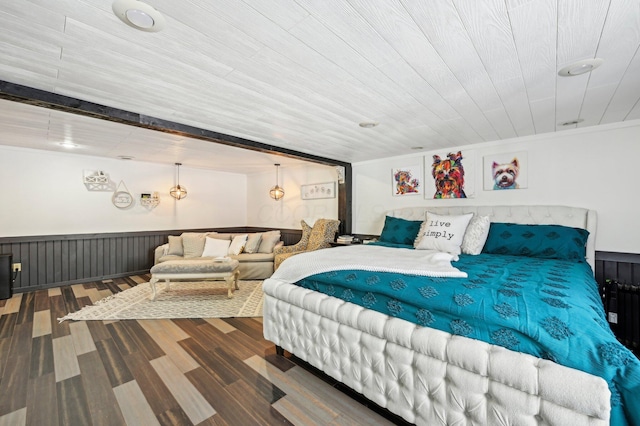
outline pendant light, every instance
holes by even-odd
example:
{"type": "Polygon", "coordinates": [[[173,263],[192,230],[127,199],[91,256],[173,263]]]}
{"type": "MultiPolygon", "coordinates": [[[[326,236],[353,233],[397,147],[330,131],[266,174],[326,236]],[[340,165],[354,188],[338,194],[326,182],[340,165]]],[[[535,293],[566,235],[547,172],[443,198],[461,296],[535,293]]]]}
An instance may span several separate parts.
{"type": "Polygon", "coordinates": [[[277,166],[276,167],[276,184],[269,192],[270,197],[277,201],[284,197],[285,193],[284,189],[278,185],[278,168],[281,164],[277,163],[273,165],[277,166]]]}
{"type": "Polygon", "coordinates": [[[176,199],[177,200],[179,200],[183,198],[186,198],[187,194],[187,189],[179,184],[179,167],[183,164],[181,163],[175,163],[176,167],[176,186],[172,187],[170,190],[170,195],[176,199]]]}

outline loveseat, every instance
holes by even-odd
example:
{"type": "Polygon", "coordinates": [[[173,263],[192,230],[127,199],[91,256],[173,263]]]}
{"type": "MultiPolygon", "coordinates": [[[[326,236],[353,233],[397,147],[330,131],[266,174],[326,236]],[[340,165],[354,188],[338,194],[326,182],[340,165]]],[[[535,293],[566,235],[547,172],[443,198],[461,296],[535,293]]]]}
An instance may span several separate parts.
{"type": "Polygon", "coordinates": [[[212,259],[226,256],[239,261],[239,279],[248,280],[262,280],[270,277],[274,271],[274,248],[282,246],[280,230],[271,231],[252,233],[229,233],[207,232],[199,233],[189,232],[183,233],[179,236],[168,236],[168,243],[156,247],[154,254],[154,265],[169,260],[193,260],[212,259]]]}

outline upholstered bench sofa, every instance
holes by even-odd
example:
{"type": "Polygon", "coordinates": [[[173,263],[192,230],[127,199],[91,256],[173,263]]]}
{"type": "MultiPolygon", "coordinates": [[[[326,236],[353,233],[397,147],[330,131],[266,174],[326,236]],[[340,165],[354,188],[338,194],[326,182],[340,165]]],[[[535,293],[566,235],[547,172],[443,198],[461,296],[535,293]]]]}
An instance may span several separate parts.
{"type": "Polygon", "coordinates": [[[253,233],[229,233],[207,232],[199,233],[187,232],[177,236],[168,236],[168,243],[156,247],[154,254],[154,265],[169,260],[193,260],[212,259],[226,256],[239,261],[239,280],[260,280],[269,278],[274,273],[274,248],[282,246],[281,235],[279,230],[253,233]]]}

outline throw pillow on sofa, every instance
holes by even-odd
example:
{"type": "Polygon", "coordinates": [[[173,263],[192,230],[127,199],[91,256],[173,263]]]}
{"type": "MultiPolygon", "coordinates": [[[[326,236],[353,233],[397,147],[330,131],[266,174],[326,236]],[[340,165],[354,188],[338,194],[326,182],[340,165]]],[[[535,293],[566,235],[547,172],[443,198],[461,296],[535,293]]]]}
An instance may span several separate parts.
{"type": "Polygon", "coordinates": [[[281,234],[279,230],[275,231],[269,231],[262,233],[262,237],[258,251],[260,253],[272,253],[275,246],[280,240],[281,234]]]}
{"type": "Polygon", "coordinates": [[[248,235],[249,234],[243,234],[234,237],[228,249],[228,254],[231,255],[238,255],[242,252],[247,241],[248,235]]]}
{"type": "Polygon", "coordinates": [[[183,243],[184,257],[187,258],[197,257],[201,257],[204,249],[205,243],[205,235],[202,233],[183,233],[181,235],[183,243]]]}
{"type": "Polygon", "coordinates": [[[254,233],[248,235],[248,238],[243,251],[246,253],[257,253],[259,249],[262,237],[262,233],[254,233]]]}
{"type": "Polygon", "coordinates": [[[203,252],[202,253],[202,257],[216,257],[227,256],[229,248],[231,241],[227,240],[206,237],[206,240],[203,252]]]}
{"type": "Polygon", "coordinates": [[[183,244],[182,237],[178,236],[168,236],[168,249],[166,254],[169,255],[183,256],[184,253],[183,248],[183,244]]]}

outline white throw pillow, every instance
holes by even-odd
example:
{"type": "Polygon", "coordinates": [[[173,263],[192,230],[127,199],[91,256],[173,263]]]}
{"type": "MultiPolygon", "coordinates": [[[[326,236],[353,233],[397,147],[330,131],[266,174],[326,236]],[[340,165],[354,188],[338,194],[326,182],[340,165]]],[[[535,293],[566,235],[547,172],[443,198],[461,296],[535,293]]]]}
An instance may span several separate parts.
{"type": "Polygon", "coordinates": [[[202,255],[202,257],[214,257],[227,256],[229,248],[231,241],[216,238],[206,237],[206,241],[202,255]]]}
{"type": "Polygon", "coordinates": [[[474,255],[480,254],[485,244],[489,233],[490,225],[490,218],[487,216],[482,216],[474,215],[469,224],[465,233],[461,248],[462,253],[474,255]]]}
{"type": "Polygon", "coordinates": [[[234,237],[228,249],[228,254],[231,255],[239,255],[242,251],[246,244],[248,236],[248,234],[241,234],[243,235],[238,235],[234,237]]]}
{"type": "Polygon", "coordinates": [[[415,249],[427,249],[450,253],[456,255],[461,254],[461,247],[466,229],[474,213],[453,216],[440,215],[429,212],[426,212],[426,219],[423,223],[414,244],[415,249]]]}
{"type": "Polygon", "coordinates": [[[246,253],[257,253],[261,242],[262,237],[262,233],[252,233],[254,234],[249,234],[245,247],[243,251],[246,253]]]}

